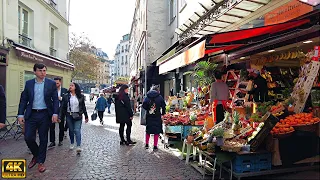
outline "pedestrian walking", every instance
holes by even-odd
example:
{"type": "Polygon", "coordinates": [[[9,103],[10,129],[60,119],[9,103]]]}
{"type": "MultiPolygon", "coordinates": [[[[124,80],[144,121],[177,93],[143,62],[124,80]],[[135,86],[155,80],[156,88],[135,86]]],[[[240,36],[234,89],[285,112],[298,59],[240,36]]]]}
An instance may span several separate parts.
{"type": "Polygon", "coordinates": [[[104,96],[105,95],[101,93],[99,98],[98,99],[96,103],[95,109],[98,111],[98,115],[100,120],[101,125],[103,125],[104,124],[103,119],[104,114],[105,110],[107,107],[107,101],[104,96]]]}
{"type": "Polygon", "coordinates": [[[71,84],[70,82],[69,92],[65,95],[64,96],[61,105],[60,114],[59,118],[62,119],[66,117],[67,123],[68,123],[70,140],[70,150],[74,149],[74,138],[76,138],[76,146],[77,144],[76,152],[79,153],[82,151],[81,146],[81,130],[83,114],[85,117],[85,123],[89,122],[88,121],[88,116],[85,104],[84,95],[81,94],[80,86],[76,83],[72,82],[71,84]]]}
{"type": "Polygon", "coordinates": [[[4,128],[7,125],[5,124],[6,118],[6,98],[4,89],[2,85],[0,85],[0,129],[4,128]]]}
{"type": "Polygon", "coordinates": [[[114,100],[113,100],[111,95],[109,95],[108,99],[107,97],[107,102],[108,114],[111,114],[110,108],[111,108],[112,103],[114,103],[114,100]]]}
{"type": "MultiPolygon", "coordinates": [[[[67,92],[68,90],[66,88],[62,88],[61,85],[61,78],[59,77],[57,77],[53,79],[55,80],[58,93],[59,105],[59,110],[60,112],[60,108],[63,97],[67,92]]],[[[59,141],[58,146],[62,146],[63,145],[62,142],[64,137],[65,123],[64,119],[59,122],[59,141]]],[[[50,127],[50,142],[51,142],[48,147],[50,148],[56,146],[55,141],[55,131],[56,123],[52,123],[50,127]]]]}
{"type": "Polygon", "coordinates": [[[166,105],[164,100],[162,96],[160,95],[158,86],[153,86],[149,92],[147,93],[147,97],[145,98],[142,106],[146,111],[146,141],[145,148],[147,149],[149,148],[149,144],[150,134],[154,134],[154,150],[158,150],[158,143],[159,135],[163,132],[161,115],[165,115],[165,109],[166,105]]]}
{"type": "Polygon", "coordinates": [[[93,101],[94,97],[95,96],[91,93],[89,97],[91,103],[93,101]]]}
{"type": "Polygon", "coordinates": [[[46,157],[47,146],[48,140],[48,131],[51,123],[58,123],[58,118],[59,104],[57,88],[55,82],[49,79],[45,78],[46,76],[47,67],[44,64],[38,63],[34,65],[33,70],[36,78],[29,80],[26,82],[24,90],[21,95],[19,107],[18,112],[18,120],[20,124],[25,124],[25,140],[27,144],[33,155],[32,159],[27,168],[33,168],[38,162],[38,171],[42,173],[46,170],[44,164],[46,157]],[[38,129],[40,143],[39,146],[36,142],[36,133],[38,129]]]}
{"type": "Polygon", "coordinates": [[[115,95],[115,102],[116,122],[119,123],[120,123],[119,133],[121,141],[120,140],[120,145],[124,145],[124,144],[128,145],[132,144],[136,144],[136,142],[133,142],[131,139],[131,130],[133,117],[133,113],[131,108],[130,101],[128,94],[129,88],[127,85],[122,85],[119,91],[118,95],[115,95]],[[124,135],[124,131],[125,125],[127,126],[126,131],[126,135],[127,141],[125,141],[124,135]]]}

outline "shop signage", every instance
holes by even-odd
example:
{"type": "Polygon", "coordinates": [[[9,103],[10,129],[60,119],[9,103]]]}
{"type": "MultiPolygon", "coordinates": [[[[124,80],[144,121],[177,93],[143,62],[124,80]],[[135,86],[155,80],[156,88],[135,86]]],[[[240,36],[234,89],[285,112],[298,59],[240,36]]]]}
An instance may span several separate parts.
{"type": "Polygon", "coordinates": [[[312,11],[313,11],[313,7],[297,0],[293,0],[278,8],[265,14],[264,18],[265,20],[265,25],[269,25],[281,23],[286,22],[293,19],[303,15],[312,11]]]}
{"type": "Polygon", "coordinates": [[[58,60],[52,59],[54,58],[47,57],[40,54],[35,53],[18,47],[16,49],[16,55],[25,59],[30,60],[36,63],[42,63],[48,66],[54,67],[57,68],[69,70],[73,71],[74,70],[74,66],[71,64],[62,62],[58,60]]]}
{"type": "Polygon", "coordinates": [[[167,72],[192,63],[198,60],[203,57],[204,57],[205,53],[205,40],[203,40],[203,41],[192,47],[186,51],[180,54],[175,57],[164,63],[159,66],[159,74],[162,74],[167,72]]]}

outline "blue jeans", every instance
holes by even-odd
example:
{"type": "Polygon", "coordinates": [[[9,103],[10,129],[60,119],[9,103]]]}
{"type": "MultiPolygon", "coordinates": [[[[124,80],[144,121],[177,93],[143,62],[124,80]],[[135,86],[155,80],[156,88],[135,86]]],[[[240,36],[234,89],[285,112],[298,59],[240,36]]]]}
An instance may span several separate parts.
{"type": "Polygon", "coordinates": [[[107,103],[108,113],[110,114],[111,113],[110,110],[111,104],[107,103]]]}
{"type": "Polygon", "coordinates": [[[81,144],[81,133],[82,119],[80,120],[74,120],[70,114],[67,114],[66,119],[67,117],[67,123],[69,128],[69,132],[70,140],[71,144],[74,144],[74,135],[76,136],[76,140],[77,146],[80,146],[81,144]]]}

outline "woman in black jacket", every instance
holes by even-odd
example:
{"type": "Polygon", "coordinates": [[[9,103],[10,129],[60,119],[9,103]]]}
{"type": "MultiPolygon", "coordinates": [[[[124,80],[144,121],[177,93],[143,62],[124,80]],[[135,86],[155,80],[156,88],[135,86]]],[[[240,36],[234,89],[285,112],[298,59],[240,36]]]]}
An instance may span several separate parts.
{"type": "Polygon", "coordinates": [[[70,149],[74,149],[74,134],[76,137],[77,148],[76,150],[78,154],[82,151],[81,146],[81,135],[82,117],[84,113],[85,119],[85,123],[89,122],[88,121],[88,116],[85,104],[85,100],[84,95],[81,94],[80,86],[76,83],[72,82],[70,85],[68,93],[64,95],[63,99],[61,103],[61,107],[59,117],[59,119],[66,117],[69,129],[70,143],[71,141],[70,149]]]}
{"type": "Polygon", "coordinates": [[[119,123],[120,123],[119,133],[121,141],[120,140],[120,145],[124,145],[124,144],[128,145],[132,144],[136,144],[136,142],[133,142],[131,139],[131,129],[132,125],[133,113],[131,108],[130,101],[128,94],[128,88],[130,88],[126,85],[122,85],[119,91],[118,95],[115,95],[115,102],[116,122],[119,123]],[[127,141],[125,141],[124,136],[124,129],[125,125],[127,125],[126,134],[127,141]]]}

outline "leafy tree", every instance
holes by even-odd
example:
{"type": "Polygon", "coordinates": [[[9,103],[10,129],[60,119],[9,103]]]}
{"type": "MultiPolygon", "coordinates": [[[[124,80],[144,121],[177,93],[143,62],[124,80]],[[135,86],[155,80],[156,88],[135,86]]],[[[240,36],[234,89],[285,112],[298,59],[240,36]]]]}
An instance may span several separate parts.
{"type": "Polygon", "coordinates": [[[69,55],[70,62],[74,64],[75,68],[75,69],[72,74],[72,79],[76,78],[79,79],[95,80],[98,75],[99,61],[98,61],[93,53],[94,51],[94,47],[88,37],[84,34],[76,35],[75,33],[71,33],[71,36],[69,46],[70,50],[69,55]]]}

